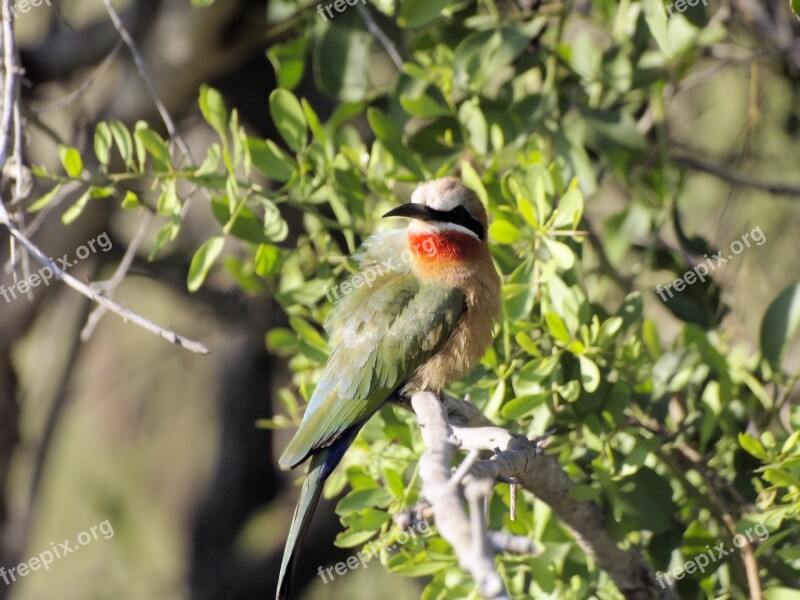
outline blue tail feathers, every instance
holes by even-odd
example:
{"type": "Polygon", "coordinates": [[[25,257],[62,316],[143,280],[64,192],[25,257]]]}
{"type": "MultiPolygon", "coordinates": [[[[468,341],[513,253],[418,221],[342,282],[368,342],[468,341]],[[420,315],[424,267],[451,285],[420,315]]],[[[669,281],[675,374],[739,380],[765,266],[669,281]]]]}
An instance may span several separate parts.
{"type": "Polygon", "coordinates": [[[319,450],[313,454],[292,521],[283,556],[276,595],[276,600],[288,600],[290,596],[291,578],[298,551],[308,529],[325,481],[331,474],[339,463],[364,423],[360,423],[351,427],[340,436],[331,446],[319,450]]]}

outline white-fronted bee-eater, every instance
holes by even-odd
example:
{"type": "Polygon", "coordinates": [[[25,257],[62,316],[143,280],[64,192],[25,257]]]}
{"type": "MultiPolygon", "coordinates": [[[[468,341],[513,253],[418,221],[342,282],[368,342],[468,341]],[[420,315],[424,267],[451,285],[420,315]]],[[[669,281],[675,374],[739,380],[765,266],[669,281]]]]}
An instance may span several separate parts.
{"type": "Polygon", "coordinates": [[[350,285],[351,292],[339,294],[326,322],[331,352],[298,430],[278,462],[283,469],[291,469],[312,457],[285,545],[276,599],[287,600],[294,561],[324,484],[363,425],[386,402],[406,399],[419,390],[437,392],[475,367],[493,340],[493,325],[500,308],[500,282],[487,245],[488,216],[476,194],[457,179],[449,177],[421,184],[412,195],[412,202],[389,211],[383,217],[405,217],[412,219],[407,228],[373,235],[356,257],[360,268],[361,286],[350,285]]]}

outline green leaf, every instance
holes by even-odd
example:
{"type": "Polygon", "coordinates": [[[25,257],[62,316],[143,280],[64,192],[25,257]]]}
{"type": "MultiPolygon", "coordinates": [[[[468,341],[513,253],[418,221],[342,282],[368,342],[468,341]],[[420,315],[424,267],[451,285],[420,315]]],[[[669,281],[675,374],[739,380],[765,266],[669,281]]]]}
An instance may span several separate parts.
{"type": "Polygon", "coordinates": [[[359,102],[366,99],[371,86],[369,69],[370,63],[370,54],[374,39],[370,33],[347,27],[334,26],[326,28],[314,49],[314,75],[318,88],[345,102],[359,102]]]}
{"type": "Polygon", "coordinates": [[[399,574],[408,577],[422,577],[438,573],[451,566],[449,562],[426,559],[419,563],[406,560],[393,562],[389,568],[389,572],[399,574]]]}
{"type": "Polygon", "coordinates": [[[509,319],[517,320],[527,318],[531,311],[534,305],[536,297],[536,289],[529,283],[511,283],[504,284],[502,289],[503,295],[504,309],[505,313],[509,319]]]}
{"type": "Polygon", "coordinates": [[[751,455],[763,461],[769,460],[767,454],[761,442],[749,434],[740,432],[738,435],[738,440],[741,447],[751,455]]]}
{"type": "Polygon", "coordinates": [[[342,517],[342,521],[351,531],[365,531],[376,532],[386,523],[390,520],[390,515],[385,511],[378,510],[373,508],[367,508],[358,512],[354,512],[342,517]]]}
{"type": "Polygon", "coordinates": [[[326,341],[317,329],[315,328],[305,320],[299,317],[290,317],[290,323],[292,327],[298,334],[298,340],[302,343],[304,342],[317,349],[323,351],[323,354],[327,354],[328,346],[326,341]]]}
{"type": "Polygon", "coordinates": [[[137,194],[130,190],[128,190],[121,204],[121,208],[128,210],[132,210],[140,208],[142,205],[138,198],[137,194]]]}
{"type": "Polygon", "coordinates": [[[387,507],[394,497],[390,490],[383,488],[370,488],[366,489],[353,490],[340,500],[336,507],[336,512],[341,515],[362,510],[366,508],[377,507],[383,508],[387,507]]]}
{"type": "Polygon", "coordinates": [[[325,129],[316,113],[308,102],[304,98],[301,101],[306,120],[314,138],[322,144],[325,145],[327,140],[325,129]]]}
{"type": "Polygon", "coordinates": [[[306,53],[309,37],[302,35],[286,43],[273,45],[267,52],[267,56],[272,64],[276,74],[278,87],[292,91],[301,81],[304,74],[306,62],[306,53]]]}
{"type": "Polygon", "coordinates": [[[647,467],[642,467],[634,474],[619,481],[619,508],[635,529],[647,529],[657,534],[668,531],[675,525],[673,521],[677,515],[677,507],[673,499],[673,491],[668,481],[653,470],[647,467]]]}
{"type": "Polygon", "coordinates": [[[338,534],[334,542],[334,545],[340,548],[351,548],[363,545],[365,543],[374,537],[376,532],[374,531],[358,531],[346,530],[338,534]]]}
{"type": "Polygon", "coordinates": [[[477,99],[473,99],[463,103],[459,109],[459,119],[464,129],[466,139],[475,151],[480,155],[486,155],[488,148],[488,128],[485,116],[481,110],[479,103],[477,99]]]}
{"type": "Polygon", "coordinates": [[[235,211],[235,220],[231,224],[232,215],[228,198],[222,198],[212,200],[211,205],[212,212],[219,224],[225,228],[228,233],[240,239],[256,244],[264,244],[272,241],[264,234],[264,227],[261,219],[245,206],[235,211]]]}
{"type": "Polygon", "coordinates": [[[83,169],[82,159],[79,151],[75,148],[59,145],[58,148],[59,157],[66,172],[70,177],[77,178],[81,177],[83,169]]]}
{"type": "Polygon", "coordinates": [[[579,355],[578,358],[581,371],[581,382],[584,388],[587,392],[592,393],[596,391],[600,383],[600,373],[596,363],[584,355],[579,355]]]}
{"type": "Polygon", "coordinates": [[[125,125],[119,121],[111,121],[109,125],[114,141],[116,144],[121,157],[126,166],[130,166],[133,158],[133,142],[131,134],[125,125]]]}
{"type": "Polygon", "coordinates": [[[168,171],[172,169],[172,161],[167,142],[156,132],[149,128],[148,124],[140,120],[136,125],[135,134],[136,139],[140,141],[143,146],[153,159],[153,166],[158,171],[168,171]]]}
{"type": "MultiPolygon", "coordinates": [[[[764,590],[764,600],[800,600],[800,591],[790,588],[777,586],[764,590]]],[[[792,0],[796,4],[799,0],[792,0]]],[[[798,14],[797,9],[794,13],[798,14]]]]}
{"type": "Polygon", "coordinates": [[[64,184],[57,184],[53,189],[36,201],[28,208],[28,212],[32,213],[37,212],[41,210],[49,204],[58,194],[61,190],[64,184]]]}
{"type": "Polygon", "coordinates": [[[204,118],[212,127],[217,133],[221,139],[225,140],[227,133],[227,113],[222,95],[216,89],[203,85],[200,90],[199,105],[204,118]]]}
{"type": "Polygon", "coordinates": [[[762,321],[760,334],[761,350],[764,357],[774,365],[779,365],[789,345],[800,327],[800,283],[795,283],[784,289],[769,306],[762,321]]]}
{"type": "Polygon", "coordinates": [[[214,263],[220,255],[224,246],[225,240],[224,235],[220,233],[206,241],[198,250],[194,256],[189,271],[187,281],[188,289],[192,292],[196,291],[201,287],[214,263]]]}
{"type": "Polygon", "coordinates": [[[443,10],[451,4],[452,0],[404,0],[400,5],[399,15],[397,20],[398,24],[402,27],[414,29],[423,27],[428,24],[439,18],[443,10]]]}
{"type": "Polygon", "coordinates": [[[297,336],[293,330],[279,327],[269,331],[266,336],[266,345],[268,350],[275,355],[283,357],[289,357],[297,353],[298,349],[298,343],[297,336]]]}
{"type": "Polygon", "coordinates": [[[264,212],[263,225],[263,232],[266,239],[272,242],[280,242],[286,239],[288,235],[288,225],[279,208],[271,201],[265,198],[260,198],[259,203],[264,212]]]}
{"type": "Polygon", "coordinates": [[[439,103],[424,92],[418,96],[413,97],[405,95],[400,97],[400,103],[404,110],[410,115],[422,118],[430,118],[440,116],[447,116],[451,114],[449,108],[439,103]]]}
{"type": "Polygon", "coordinates": [[[800,18],[800,0],[790,0],[790,6],[794,14],[799,18],[800,18]]]}
{"type": "Polygon", "coordinates": [[[305,147],[307,140],[307,127],[302,106],[292,92],[284,89],[277,89],[270,95],[269,104],[273,121],[279,132],[290,148],[296,152],[300,152],[305,147]]]}
{"type": "Polygon", "coordinates": [[[465,185],[475,191],[484,206],[489,206],[489,200],[488,193],[480,177],[473,167],[468,161],[465,160],[461,162],[461,171],[462,179],[465,185]]]}
{"type": "Polygon", "coordinates": [[[533,394],[537,394],[546,390],[545,382],[553,373],[559,364],[559,358],[557,354],[534,359],[525,364],[513,378],[513,388],[518,397],[533,394]]]}
{"type": "Polygon", "coordinates": [[[583,196],[581,192],[578,188],[571,188],[561,199],[558,204],[557,213],[553,225],[557,228],[567,227],[571,228],[576,228],[583,211],[583,196]]]}
{"type": "Polygon", "coordinates": [[[509,245],[519,242],[522,238],[522,232],[513,224],[506,220],[498,219],[490,224],[489,231],[490,236],[497,244],[509,245]]]}
{"type": "Polygon", "coordinates": [[[568,270],[572,268],[575,262],[575,255],[571,249],[567,244],[548,238],[543,238],[543,244],[552,259],[560,270],[568,270]]]}
{"type": "Polygon", "coordinates": [[[263,140],[255,138],[247,138],[247,144],[253,165],[263,174],[268,178],[276,181],[283,182],[289,181],[292,177],[296,170],[294,160],[282,150],[271,140],[263,140]]]}
{"type": "Polygon", "coordinates": [[[601,500],[601,491],[588,485],[574,485],[569,488],[567,495],[574,500],[583,501],[597,501],[601,500]]]}
{"type": "Polygon", "coordinates": [[[255,269],[257,274],[262,277],[269,277],[277,274],[280,266],[282,254],[280,248],[270,244],[261,244],[258,249],[255,256],[255,269]]]}
{"type": "Polygon", "coordinates": [[[565,344],[569,343],[571,340],[571,336],[562,318],[556,312],[548,312],[545,316],[547,327],[551,335],[557,340],[565,344]]]}
{"type": "Polygon", "coordinates": [[[82,213],[89,201],[92,199],[91,188],[84,192],[74,204],[68,209],[64,213],[61,218],[63,224],[68,225],[77,219],[82,213]]]}
{"type": "Polygon", "coordinates": [[[94,145],[95,153],[101,165],[106,166],[108,165],[110,158],[110,151],[113,140],[113,136],[109,124],[105,122],[101,122],[96,127],[94,139],[94,145]]]}
{"type": "Polygon", "coordinates": [[[157,202],[157,213],[158,215],[167,217],[172,215],[179,204],[179,200],[177,194],[177,189],[175,180],[169,180],[164,186],[157,202]]]}
{"type": "Polygon", "coordinates": [[[504,419],[515,420],[527,416],[533,412],[551,395],[551,391],[543,391],[537,393],[518,396],[503,406],[501,414],[504,419]]]}
{"type": "Polygon", "coordinates": [[[175,222],[169,222],[164,225],[157,233],[149,254],[148,260],[152,261],[164,245],[169,241],[174,240],[178,233],[180,228],[180,224],[175,222]]]}
{"type": "Polygon", "coordinates": [[[376,136],[388,151],[419,180],[426,179],[426,175],[418,161],[409,150],[404,142],[400,131],[392,120],[383,112],[379,108],[370,107],[367,114],[369,124],[376,136]]]}

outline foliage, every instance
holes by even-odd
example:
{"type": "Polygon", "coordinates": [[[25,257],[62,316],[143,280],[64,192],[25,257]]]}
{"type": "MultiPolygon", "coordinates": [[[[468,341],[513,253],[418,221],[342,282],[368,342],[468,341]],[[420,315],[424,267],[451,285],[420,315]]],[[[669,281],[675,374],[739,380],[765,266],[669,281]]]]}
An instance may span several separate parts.
{"type": "MultiPolygon", "coordinates": [[[[596,501],[605,510],[607,528],[619,542],[639,545],[657,570],[675,569],[710,544],[733,539],[725,518],[735,514],[737,532],[763,522],[771,536],[757,547],[764,585],[776,598],[800,573],[797,514],[800,507],[800,406],[780,416],[796,380],[781,365],[798,324],[795,286],[780,296],[763,321],[763,357],[731,342],[718,321],[725,308],[709,286],[696,284],[669,307],[683,322],[673,342],[665,343],[644,301],[653,291],[648,274],[688,270],[682,254],[636,245],[680,218],[677,203],[684,177],[671,159],[665,128],[664,89],[690,72],[705,48],[728,35],[722,25],[710,25],[703,5],[666,20],[651,1],[593,2],[591,16],[546,3],[534,13],[484,2],[376,2],[409,56],[396,78],[385,77],[389,64],[354,8],[323,24],[313,9],[295,8],[302,24],[296,36],[268,52],[282,87],[268,97],[269,110],[281,139],[252,138],[213,88],[200,90],[199,110],[218,137],[198,167],[174,160],[169,143],[147,124],[100,123],[93,140],[97,169],[74,148],[60,148],[63,173],[35,172],[59,186],[79,179],[86,191],[63,217],[68,224],[96,202],[115,198],[125,209],[154,211],[164,222],[150,252],[151,260],[180,234],[187,199],[205,202],[220,230],[195,251],[186,285],[196,291],[219,262],[246,293],[271,293],[289,317],[291,328],[271,330],[265,338],[270,351],[289,358],[294,384],[279,395],[287,414],[265,424],[284,428],[296,424],[328,353],[320,326],[330,306],[324,292],[354,267],[346,258],[369,233],[386,226],[377,216],[407,197],[416,182],[458,171],[492,212],[492,252],[504,280],[504,306],[494,345],[475,374],[453,386],[454,393],[466,394],[497,424],[531,437],[555,426],[559,434],[550,449],[575,481],[574,497],[596,501]],[[627,203],[605,220],[601,243],[589,243],[584,206],[608,180],[626,190],[627,203]],[[306,74],[308,59],[316,86],[341,101],[326,119],[292,92],[306,74]],[[299,211],[303,228],[290,241],[286,214],[299,211]],[[639,274],[623,278],[615,268],[635,261],[639,274]],[[652,111],[652,129],[636,126],[644,110],[652,111]],[[138,194],[130,182],[151,182],[151,193],[138,194]]],[[[389,516],[418,500],[417,460],[422,446],[411,414],[388,407],[369,423],[326,488],[329,498],[349,490],[337,507],[344,526],[338,545],[355,548],[377,537],[390,546],[398,533],[389,516]]],[[[501,484],[489,509],[490,526],[532,538],[543,549],[536,557],[499,556],[500,570],[514,597],[620,597],[612,582],[590,562],[545,506],[528,495],[520,498],[516,521],[509,521],[509,491],[501,484]]],[[[474,597],[474,587],[443,540],[435,536],[414,539],[383,561],[389,570],[414,577],[432,576],[423,599],[474,597]]],[[[684,597],[745,597],[747,589],[737,555],[677,582],[684,597]]],[[[52,192],[30,207],[36,212],[54,197],[52,192]]]]}

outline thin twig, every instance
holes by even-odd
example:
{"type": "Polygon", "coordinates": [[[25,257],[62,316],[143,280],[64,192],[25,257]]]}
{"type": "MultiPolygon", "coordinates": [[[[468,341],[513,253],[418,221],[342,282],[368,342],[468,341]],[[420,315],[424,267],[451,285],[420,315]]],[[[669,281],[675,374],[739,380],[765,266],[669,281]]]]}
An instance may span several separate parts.
{"type": "Polygon", "coordinates": [[[449,482],[451,486],[455,487],[459,486],[479,456],[479,450],[471,450],[456,470],[449,482]]]}
{"type": "Polygon", "coordinates": [[[18,61],[12,12],[11,0],[2,0],[3,63],[4,71],[3,104],[0,119],[0,169],[5,165],[12,147],[12,139],[14,108],[17,100],[20,72],[18,61]]]}
{"type": "Polygon", "coordinates": [[[158,111],[167,128],[170,138],[174,140],[185,157],[193,163],[192,155],[189,146],[180,134],[166,107],[161,99],[150,75],[146,64],[142,55],[110,0],[103,0],[106,9],[115,28],[130,52],[139,73],[151,95],[158,111]]]}
{"type": "Polygon", "coordinates": [[[96,70],[76,89],[57,101],[49,105],[39,109],[35,109],[34,112],[40,115],[68,106],[84,93],[108,68],[119,53],[123,45],[123,41],[120,40],[96,70]]]}
{"type": "Polygon", "coordinates": [[[356,8],[364,22],[367,28],[378,40],[384,48],[397,69],[402,72],[403,68],[403,59],[391,40],[381,29],[374,20],[368,9],[361,4],[356,3],[356,8]]]}
{"type": "Polygon", "coordinates": [[[516,517],[517,497],[518,483],[516,478],[512,476],[510,487],[510,499],[509,503],[510,507],[510,513],[509,517],[511,521],[515,521],[516,517]]]}
{"type": "Polygon", "coordinates": [[[762,190],[777,195],[784,195],[796,197],[800,197],[800,185],[794,185],[781,183],[767,182],[748,178],[721,166],[713,164],[702,159],[681,153],[673,153],[673,158],[685,166],[691,169],[709,174],[733,184],[754,189],[762,190]]]}
{"type": "Polygon", "coordinates": [[[790,378],[786,384],[783,391],[775,404],[775,411],[779,413],[787,401],[790,399],[795,386],[800,378],[800,367],[790,378]]]}
{"type": "Polygon", "coordinates": [[[210,353],[209,348],[202,343],[191,340],[159,326],[116,302],[104,296],[57,267],[45,256],[43,252],[20,231],[3,204],[0,202],[0,224],[5,225],[13,237],[17,239],[39,263],[53,271],[54,276],[76,291],[123,318],[168,341],[195,353],[205,355],[210,353]]]}
{"type": "MultiPolygon", "coordinates": [[[[111,300],[116,289],[124,279],[134,260],[138,250],[146,237],[154,218],[153,213],[146,211],[134,237],[111,278],[106,281],[93,282],[93,289],[104,291],[106,296],[111,300]]],[[[85,342],[90,338],[98,324],[107,311],[105,307],[98,305],[90,314],[85,325],[80,334],[81,340],[85,342]]]]}

